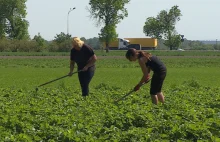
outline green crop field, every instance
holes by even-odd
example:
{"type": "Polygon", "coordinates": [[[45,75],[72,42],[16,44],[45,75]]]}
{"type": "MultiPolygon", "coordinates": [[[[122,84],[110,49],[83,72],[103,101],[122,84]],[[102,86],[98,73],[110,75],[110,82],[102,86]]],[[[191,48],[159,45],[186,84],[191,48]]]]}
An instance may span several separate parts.
{"type": "Polygon", "coordinates": [[[81,92],[77,74],[57,81],[41,87],[36,93],[35,88],[41,84],[65,75],[69,72],[69,59],[68,54],[59,53],[49,55],[54,57],[48,58],[48,54],[42,55],[34,53],[16,55],[16,53],[8,55],[1,53],[0,64],[0,137],[0,141],[9,142],[22,142],[26,141],[41,142],[101,142],[106,141],[113,142],[144,142],[197,141],[201,141],[220,142],[220,59],[219,52],[204,52],[194,53],[178,52],[179,55],[169,52],[152,52],[159,56],[166,65],[168,70],[166,79],[164,83],[163,90],[165,97],[165,103],[156,106],[151,103],[149,92],[149,84],[144,85],[140,90],[134,93],[117,103],[113,100],[120,98],[131,90],[138,82],[142,75],[141,69],[138,67],[138,63],[133,63],[128,61],[124,58],[123,51],[114,52],[109,55],[98,51],[98,58],[95,75],[90,84],[90,96],[84,100],[81,96],[81,92]],[[29,58],[26,56],[34,56],[29,58]]]}
{"type": "MultiPolygon", "coordinates": [[[[220,56],[220,52],[219,50],[213,51],[200,50],[196,50],[192,51],[192,50],[181,51],[173,50],[174,51],[166,50],[150,50],[146,52],[151,52],[151,53],[156,55],[159,56],[218,56],[218,57],[220,56]]],[[[29,52],[0,52],[0,56],[69,56],[70,53],[68,52],[29,52]]],[[[103,50],[96,50],[96,55],[101,56],[124,56],[126,51],[127,50],[113,50],[108,53],[107,53],[103,50]]]]}

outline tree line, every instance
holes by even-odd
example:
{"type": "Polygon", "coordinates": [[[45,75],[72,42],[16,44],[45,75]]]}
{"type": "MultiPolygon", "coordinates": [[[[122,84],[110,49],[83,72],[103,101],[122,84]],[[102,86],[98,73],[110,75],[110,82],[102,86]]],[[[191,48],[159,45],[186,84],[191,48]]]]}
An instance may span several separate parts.
{"type": "MultiPolygon", "coordinates": [[[[48,52],[69,52],[72,47],[72,39],[71,35],[61,32],[61,33],[56,35],[52,41],[48,41],[43,38],[40,34],[33,36],[35,37],[31,40],[26,40],[10,39],[12,40],[5,39],[1,39],[0,42],[0,52],[43,52],[41,51],[48,52]]],[[[101,45],[98,37],[91,38],[87,39],[85,37],[81,37],[81,41],[82,40],[93,48],[97,50],[101,49],[101,45]]]]}
{"type": "MultiPolygon", "coordinates": [[[[72,39],[71,36],[61,32],[61,33],[56,35],[54,40],[50,41],[44,40],[40,34],[34,36],[33,40],[25,40],[11,39],[13,40],[1,39],[0,42],[0,52],[69,52],[72,47],[71,44],[72,39]]],[[[180,44],[179,48],[187,50],[220,50],[220,44],[205,44],[200,41],[191,41],[186,39],[180,44]]],[[[95,37],[87,39],[85,37],[81,37],[81,41],[82,40],[96,50],[103,50],[103,47],[98,37],[95,37]]],[[[167,50],[167,46],[163,44],[164,42],[162,39],[158,41],[158,45],[157,50],[167,50]]]]}
{"type": "MultiPolygon", "coordinates": [[[[71,50],[71,42],[72,36],[68,34],[62,32],[54,36],[54,39],[51,41],[46,41],[39,33],[35,35],[33,39],[30,38],[28,31],[29,22],[25,19],[27,14],[26,9],[26,0],[0,0],[0,52],[39,52],[43,51],[56,52],[65,52],[71,50]]],[[[143,27],[143,33],[147,36],[158,39],[158,49],[165,50],[169,49],[171,50],[179,48],[196,50],[203,49],[213,50],[214,49],[219,50],[220,46],[216,44],[217,45],[206,45],[198,41],[190,41],[176,31],[175,26],[182,16],[181,11],[178,6],[174,6],[169,10],[161,10],[157,16],[153,17],[147,17],[143,27]]],[[[81,39],[95,49],[102,49],[102,43],[106,43],[106,52],[108,52],[109,43],[117,39],[118,35],[116,30],[117,26],[122,20],[128,16],[128,12],[125,6],[131,0],[90,0],[87,10],[90,14],[90,18],[96,21],[96,26],[101,26],[100,32],[96,37],[88,39],[81,37],[81,39]]]]}

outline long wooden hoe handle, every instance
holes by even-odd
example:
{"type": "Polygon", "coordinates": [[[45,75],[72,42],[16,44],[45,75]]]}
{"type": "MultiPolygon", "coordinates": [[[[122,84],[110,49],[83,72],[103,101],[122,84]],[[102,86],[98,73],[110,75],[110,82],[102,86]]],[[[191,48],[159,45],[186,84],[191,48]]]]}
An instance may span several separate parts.
{"type": "MultiPolygon", "coordinates": [[[[64,78],[69,76],[70,75],[66,75],[61,77],[60,77],[56,79],[50,81],[42,84],[38,86],[37,85],[36,92],[38,89],[38,87],[40,87],[53,82],[64,78]]],[[[82,71],[80,70],[72,73],[73,74],[80,72],[82,71]]]]}
{"type": "MultiPolygon", "coordinates": [[[[120,98],[114,101],[116,103],[122,100],[126,97],[133,93],[134,92],[136,91],[132,90],[131,91],[127,93],[127,94],[120,98]]],[[[140,87],[143,86],[143,85],[148,83],[151,79],[152,78],[149,79],[142,84],[141,85],[140,87]]]]}

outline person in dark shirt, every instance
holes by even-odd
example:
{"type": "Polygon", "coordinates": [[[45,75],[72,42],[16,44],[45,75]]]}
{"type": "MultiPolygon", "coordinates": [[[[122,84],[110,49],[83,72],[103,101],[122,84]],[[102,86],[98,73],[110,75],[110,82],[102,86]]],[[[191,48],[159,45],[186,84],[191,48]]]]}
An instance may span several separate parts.
{"type": "Polygon", "coordinates": [[[95,63],[97,59],[96,54],[95,56],[94,52],[91,47],[85,44],[84,43],[80,38],[76,37],[74,37],[72,41],[72,47],[70,55],[70,69],[69,76],[72,76],[75,65],[75,63],[77,64],[78,78],[81,86],[82,94],[84,97],[89,95],[89,84],[94,75],[95,71],[95,63]]]}
{"type": "Polygon", "coordinates": [[[151,70],[153,71],[153,75],[151,80],[150,95],[151,93],[152,103],[157,104],[158,104],[158,101],[164,103],[164,96],[161,90],[162,90],[162,87],[164,80],[165,79],[167,70],[166,67],[162,61],[160,61],[158,57],[150,54],[150,53],[142,51],[137,51],[136,49],[132,48],[130,48],[126,53],[126,58],[130,61],[134,61],[138,60],[138,61],[143,73],[143,76],[138,84],[134,87],[134,91],[135,91],[139,90],[142,83],[143,83],[150,78],[149,74],[151,70]]]}

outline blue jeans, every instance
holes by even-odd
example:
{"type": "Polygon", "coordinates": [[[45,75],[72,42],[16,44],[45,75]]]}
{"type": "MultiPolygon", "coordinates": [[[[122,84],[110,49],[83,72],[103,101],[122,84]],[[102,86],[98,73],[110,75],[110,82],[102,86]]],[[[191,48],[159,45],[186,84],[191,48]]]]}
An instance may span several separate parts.
{"type": "Polygon", "coordinates": [[[82,96],[88,96],[89,94],[89,84],[94,75],[95,69],[95,67],[89,67],[87,71],[83,71],[78,73],[78,77],[81,87],[82,92],[82,96]]]}

